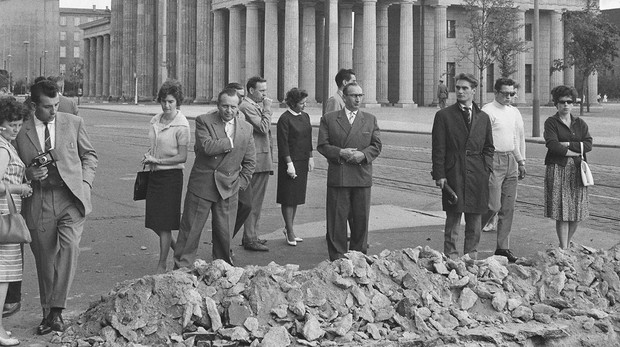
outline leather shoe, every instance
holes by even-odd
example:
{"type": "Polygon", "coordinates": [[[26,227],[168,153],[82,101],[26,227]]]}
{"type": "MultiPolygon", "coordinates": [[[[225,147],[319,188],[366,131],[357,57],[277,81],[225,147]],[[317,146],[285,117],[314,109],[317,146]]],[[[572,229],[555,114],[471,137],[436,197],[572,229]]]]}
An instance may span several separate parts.
{"type": "Polygon", "coordinates": [[[49,325],[47,318],[43,318],[43,319],[38,327],[37,326],[36,333],[39,335],[45,335],[51,332],[53,330],[52,329],[49,325]]]}
{"type": "Polygon", "coordinates": [[[2,316],[4,318],[9,317],[21,310],[21,302],[17,302],[15,303],[5,303],[3,307],[3,311],[2,316]]]}
{"type": "Polygon", "coordinates": [[[55,312],[51,311],[49,315],[47,320],[49,325],[52,330],[60,332],[64,332],[65,328],[65,325],[60,312],[55,312]]]}
{"type": "Polygon", "coordinates": [[[263,245],[267,243],[267,240],[265,239],[259,239],[261,238],[257,239],[257,240],[260,244],[264,244],[263,245]]]}
{"type": "Polygon", "coordinates": [[[494,254],[495,255],[507,257],[509,262],[511,263],[515,263],[518,259],[517,257],[513,255],[511,251],[508,249],[497,249],[494,254]]]}
{"type": "Polygon", "coordinates": [[[257,241],[252,241],[254,242],[247,243],[243,246],[245,250],[256,251],[261,251],[265,252],[269,251],[268,247],[264,245],[257,241]]]}

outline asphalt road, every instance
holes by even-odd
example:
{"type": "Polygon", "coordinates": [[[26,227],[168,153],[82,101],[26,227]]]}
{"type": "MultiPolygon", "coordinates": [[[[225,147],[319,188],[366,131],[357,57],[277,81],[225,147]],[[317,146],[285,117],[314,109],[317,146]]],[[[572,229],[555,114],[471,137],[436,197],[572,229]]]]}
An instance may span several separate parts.
{"type": "MultiPolygon", "coordinates": [[[[64,317],[71,319],[87,309],[90,303],[97,300],[113,288],[116,283],[154,273],[159,252],[157,235],[144,228],[144,202],[134,202],[131,198],[135,172],[140,168],[139,161],[148,146],[147,132],[149,117],[104,111],[82,110],[90,137],[99,155],[99,165],[93,193],[94,212],[87,219],[82,239],[79,266],[64,317]]],[[[375,163],[375,185],[373,189],[371,223],[373,231],[369,237],[370,253],[375,254],[385,249],[394,249],[427,244],[436,249],[442,250],[443,234],[443,221],[438,192],[430,178],[430,135],[382,133],[384,148],[382,154],[375,163]]],[[[317,153],[317,170],[310,174],[307,203],[299,207],[296,223],[299,227],[298,235],[306,239],[296,247],[289,247],[284,242],[281,230],[283,224],[279,206],[275,202],[276,176],[271,178],[262,216],[260,234],[269,240],[270,252],[256,253],[245,251],[239,246],[240,236],[232,242],[237,265],[265,265],[272,261],[282,264],[295,262],[302,268],[309,268],[328,258],[324,237],[325,175],[326,161],[317,153]]],[[[5,321],[5,327],[10,330],[26,345],[49,345],[50,336],[40,337],[34,335],[34,329],[41,319],[36,273],[32,252],[26,246],[22,312],[5,321]]],[[[517,228],[521,238],[516,244],[520,255],[531,256],[555,243],[553,221],[541,219],[542,209],[526,204],[518,204],[518,218],[524,222],[517,228]],[[541,229],[549,231],[541,237],[541,229]]],[[[540,174],[545,151],[544,145],[528,143],[528,162],[532,176],[520,182],[520,198],[540,202],[540,174]]],[[[590,155],[590,164],[605,172],[605,181],[618,187],[620,150],[601,148],[590,155]]],[[[615,223],[591,226],[593,238],[591,245],[601,247],[620,241],[620,227],[615,223]]],[[[601,188],[596,194],[607,197],[601,207],[617,214],[620,189],[601,188]]],[[[209,221],[197,256],[211,260],[209,221]]],[[[494,250],[493,237],[484,235],[480,253],[488,255],[494,250]]],[[[190,152],[185,174],[186,181],[194,158],[190,152]]]]}

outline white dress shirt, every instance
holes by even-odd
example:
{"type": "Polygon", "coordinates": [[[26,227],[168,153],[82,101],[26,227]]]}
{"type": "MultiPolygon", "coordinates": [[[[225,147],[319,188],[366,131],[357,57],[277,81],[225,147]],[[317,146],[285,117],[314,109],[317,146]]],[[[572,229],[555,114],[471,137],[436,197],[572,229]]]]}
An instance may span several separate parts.
{"type": "MultiPolygon", "coordinates": [[[[44,152],[45,149],[45,124],[41,121],[34,115],[34,121],[37,134],[41,147],[44,152]]],[[[53,120],[49,121],[47,125],[49,129],[50,137],[51,148],[55,148],[55,117],[53,120]]]]}

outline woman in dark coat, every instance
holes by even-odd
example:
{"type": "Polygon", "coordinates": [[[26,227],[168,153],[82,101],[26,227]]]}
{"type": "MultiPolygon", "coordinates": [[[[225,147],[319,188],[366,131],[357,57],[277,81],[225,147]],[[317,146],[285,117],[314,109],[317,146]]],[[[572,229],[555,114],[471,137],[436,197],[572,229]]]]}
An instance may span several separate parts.
{"type": "Polygon", "coordinates": [[[303,90],[292,88],[286,95],[286,102],[289,108],[279,119],[277,125],[278,165],[277,203],[281,204],[282,215],[285,223],[285,228],[284,232],[287,243],[291,246],[295,246],[304,239],[296,237],[293,229],[297,206],[305,203],[308,172],[314,169],[312,141],[312,130],[309,115],[303,111],[306,105],[308,94],[303,90]]]}
{"type": "Polygon", "coordinates": [[[571,114],[571,109],[578,95],[574,87],[564,86],[557,86],[551,92],[554,104],[558,112],[546,120],[544,126],[544,135],[546,146],[548,150],[545,159],[546,171],[544,184],[545,188],[545,217],[556,219],[556,230],[561,248],[564,249],[568,247],[580,221],[588,217],[589,213],[588,208],[589,203],[587,187],[583,186],[580,174],[581,159],[580,154],[583,146],[583,156],[592,149],[592,138],[589,133],[588,126],[582,119],[571,114]]]}

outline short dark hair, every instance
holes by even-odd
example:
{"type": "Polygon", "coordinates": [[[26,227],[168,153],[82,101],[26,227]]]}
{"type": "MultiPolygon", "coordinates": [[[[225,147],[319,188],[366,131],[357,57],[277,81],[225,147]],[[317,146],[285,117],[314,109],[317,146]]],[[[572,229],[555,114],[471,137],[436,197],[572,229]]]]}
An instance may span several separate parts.
{"type": "Polygon", "coordinates": [[[256,88],[257,83],[260,83],[267,82],[267,80],[259,76],[254,76],[249,79],[246,85],[246,88],[248,93],[250,92],[250,88],[256,88]]]}
{"type": "Polygon", "coordinates": [[[478,80],[472,74],[468,73],[460,73],[455,77],[455,81],[464,80],[468,81],[473,89],[473,88],[477,88],[478,84],[478,80]]]}
{"type": "Polygon", "coordinates": [[[48,79],[44,76],[39,76],[35,78],[33,84],[35,84],[48,79]]]}
{"type": "Polygon", "coordinates": [[[554,87],[551,91],[552,98],[555,106],[556,105],[558,104],[560,98],[565,97],[571,97],[573,101],[576,101],[578,97],[578,93],[574,87],[570,86],[563,85],[559,85],[559,86],[554,87]]]}
{"type": "Polygon", "coordinates": [[[236,82],[231,82],[226,85],[225,88],[230,88],[238,90],[243,90],[244,88],[240,83],[236,82]]]}
{"type": "Polygon", "coordinates": [[[293,88],[287,92],[285,99],[286,104],[291,108],[293,108],[303,99],[308,97],[308,93],[305,90],[295,87],[293,88]]]}
{"type": "Polygon", "coordinates": [[[13,98],[8,97],[0,98],[0,124],[7,122],[11,122],[20,120],[24,120],[29,116],[29,111],[27,107],[22,103],[13,98]]]}
{"type": "Polygon", "coordinates": [[[157,102],[161,102],[167,95],[171,95],[176,99],[177,107],[179,109],[184,99],[181,82],[173,79],[169,79],[163,83],[159,90],[157,98],[157,102]]]}
{"type": "Polygon", "coordinates": [[[503,77],[496,80],[494,86],[495,91],[498,92],[501,90],[502,86],[512,86],[516,88],[516,82],[512,79],[504,77],[503,77]]]}
{"type": "Polygon", "coordinates": [[[352,87],[356,86],[362,88],[357,82],[352,82],[354,83],[347,84],[343,90],[343,94],[346,95],[347,95],[348,91],[349,88],[352,87]]]}
{"type": "Polygon", "coordinates": [[[234,97],[234,96],[238,97],[239,101],[238,104],[242,103],[241,102],[241,99],[236,89],[232,88],[224,88],[218,95],[217,103],[219,105],[221,101],[221,97],[224,95],[226,95],[230,97],[234,97]]]}
{"type": "Polygon", "coordinates": [[[41,96],[45,95],[50,98],[58,97],[58,90],[57,85],[53,82],[45,79],[32,85],[30,89],[31,94],[30,99],[33,103],[38,104],[40,101],[41,96]]]}
{"type": "Polygon", "coordinates": [[[351,69],[342,69],[336,74],[335,79],[337,86],[339,89],[343,81],[352,79],[351,78],[351,76],[355,76],[355,72],[351,69]]]}

